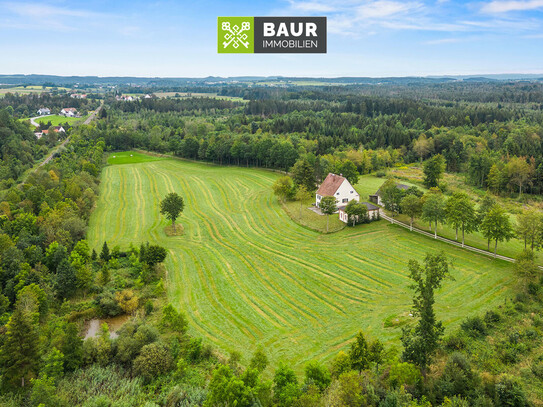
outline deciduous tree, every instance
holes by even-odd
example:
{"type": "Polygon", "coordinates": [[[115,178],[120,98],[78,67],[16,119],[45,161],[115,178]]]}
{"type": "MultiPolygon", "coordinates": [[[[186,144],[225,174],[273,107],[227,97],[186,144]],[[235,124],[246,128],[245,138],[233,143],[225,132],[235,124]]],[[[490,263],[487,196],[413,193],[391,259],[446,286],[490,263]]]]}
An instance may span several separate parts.
{"type": "Polygon", "coordinates": [[[429,188],[435,187],[439,187],[439,182],[443,175],[445,168],[445,159],[441,154],[437,154],[426,161],[423,166],[424,178],[424,185],[429,188]]]}
{"type": "Polygon", "coordinates": [[[500,205],[496,204],[489,211],[483,220],[480,226],[480,229],[483,235],[488,241],[488,251],[489,249],[490,241],[493,240],[495,241],[494,255],[497,256],[497,243],[505,240],[509,241],[514,236],[514,232],[508,214],[500,205]]]}
{"type": "Polygon", "coordinates": [[[322,212],[326,215],[327,219],[326,231],[328,232],[329,228],[329,216],[337,211],[336,198],[333,196],[324,196],[321,200],[319,206],[322,212]]]}
{"type": "Polygon", "coordinates": [[[456,240],[458,240],[458,230],[462,230],[462,246],[464,246],[465,238],[465,232],[470,233],[476,230],[478,225],[477,220],[477,215],[475,209],[474,204],[467,194],[459,192],[454,194],[446,201],[445,211],[447,222],[455,229],[456,235],[456,240]]]}
{"type": "Polygon", "coordinates": [[[414,218],[420,216],[422,213],[422,202],[420,198],[415,195],[409,194],[404,197],[400,202],[400,206],[402,213],[410,217],[410,230],[413,231],[413,224],[414,218]]]}
{"type": "Polygon", "coordinates": [[[413,304],[414,316],[419,318],[415,329],[405,328],[402,335],[402,342],[404,346],[403,359],[410,362],[420,367],[421,371],[425,375],[433,354],[438,346],[439,340],[443,333],[444,329],[441,322],[436,320],[434,308],[435,301],[434,292],[440,287],[443,280],[449,276],[449,263],[444,252],[436,254],[426,254],[423,266],[417,260],[410,260],[408,266],[410,272],[409,276],[414,282],[410,288],[414,289],[413,304]]]}
{"type": "Polygon", "coordinates": [[[422,210],[422,218],[430,223],[434,222],[434,237],[437,238],[437,227],[439,222],[443,222],[445,218],[445,202],[443,197],[441,193],[431,193],[427,194],[422,210]]]}
{"type": "Polygon", "coordinates": [[[184,200],[181,196],[174,192],[170,192],[160,203],[160,213],[166,216],[170,220],[172,221],[172,226],[175,231],[175,221],[184,209],[184,200]]]}

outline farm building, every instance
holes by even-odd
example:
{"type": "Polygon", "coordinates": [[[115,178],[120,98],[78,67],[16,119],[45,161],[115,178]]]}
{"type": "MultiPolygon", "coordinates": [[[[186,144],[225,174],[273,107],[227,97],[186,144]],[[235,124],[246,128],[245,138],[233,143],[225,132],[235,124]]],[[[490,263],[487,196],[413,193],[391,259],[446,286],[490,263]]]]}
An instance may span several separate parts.
{"type": "Polygon", "coordinates": [[[70,95],[71,98],[80,99],[86,99],[88,95],[84,94],[75,93],[70,95]]]}
{"type": "MultiPolygon", "coordinates": [[[[367,202],[362,202],[362,204],[366,206],[369,219],[371,220],[378,219],[379,215],[379,207],[367,202]]],[[[349,223],[349,218],[347,213],[345,211],[346,205],[343,205],[338,207],[338,209],[339,219],[345,223],[349,223]]]]}
{"type": "MultiPolygon", "coordinates": [[[[369,196],[370,201],[375,204],[378,205],[382,205],[381,196],[381,190],[379,187],[379,189],[376,193],[369,196]]],[[[403,190],[407,190],[411,187],[409,185],[401,184],[396,184],[396,187],[399,189],[403,190]]]]}
{"type": "Polygon", "coordinates": [[[60,113],[60,114],[65,116],[68,117],[75,117],[77,114],[77,110],[74,108],[63,108],[60,113]]]}
{"type": "Polygon", "coordinates": [[[51,113],[50,109],[46,108],[40,108],[37,112],[37,114],[41,116],[42,115],[47,115],[51,114],[51,113]]]}
{"type": "Polygon", "coordinates": [[[325,196],[335,196],[337,204],[346,204],[351,200],[360,201],[360,197],[354,188],[347,179],[340,174],[340,175],[329,173],[324,181],[320,186],[316,193],[316,206],[318,207],[322,198],[325,196]]]}

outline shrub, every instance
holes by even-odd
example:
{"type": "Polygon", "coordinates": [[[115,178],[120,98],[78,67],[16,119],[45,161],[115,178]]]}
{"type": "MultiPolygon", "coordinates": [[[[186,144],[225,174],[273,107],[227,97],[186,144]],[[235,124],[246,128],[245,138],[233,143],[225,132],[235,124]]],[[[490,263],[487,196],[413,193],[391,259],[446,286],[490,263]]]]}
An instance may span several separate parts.
{"type": "Polygon", "coordinates": [[[168,347],[162,343],[154,342],[143,347],[140,352],[139,356],[134,361],[133,366],[136,374],[145,378],[146,379],[151,379],[159,375],[169,372],[173,367],[173,359],[168,347]]]}
{"type": "Polygon", "coordinates": [[[496,312],[492,310],[490,310],[485,313],[484,320],[487,325],[492,325],[499,322],[501,319],[501,315],[496,312]]]}
{"type": "Polygon", "coordinates": [[[535,363],[537,364],[532,365],[531,369],[533,374],[538,378],[541,380],[543,380],[543,362],[539,361],[541,362],[535,363]]]}
{"type": "Polygon", "coordinates": [[[521,384],[514,378],[505,374],[499,377],[495,387],[496,393],[496,406],[520,407],[529,406],[521,384]]]}
{"type": "Polygon", "coordinates": [[[466,338],[462,335],[458,333],[457,334],[453,334],[447,337],[444,341],[445,348],[448,350],[462,350],[466,348],[466,338]]]}
{"type": "Polygon", "coordinates": [[[106,291],[96,297],[94,302],[98,309],[100,314],[104,316],[113,317],[122,314],[123,310],[119,305],[115,298],[115,294],[110,291],[106,291]]]}
{"type": "Polygon", "coordinates": [[[165,405],[166,407],[191,406],[201,406],[203,405],[207,395],[207,390],[195,387],[189,387],[177,385],[171,389],[167,396],[165,405]]]}
{"type": "Polygon", "coordinates": [[[534,296],[538,294],[540,290],[541,286],[533,282],[529,282],[527,287],[528,291],[529,294],[534,296]]]}
{"type": "Polygon", "coordinates": [[[380,170],[376,172],[376,176],[380,178],[386,177],[387,174],[386,171],[380,170]]]}
{"type": "Polygon", "coordinates": [[[461,323],[461,328],[470,336],[475,338],[480,337],[486,335],[487,329],[486,324],[480,316],[476,316],[474,317],[469,317],[461,323]]]}
{"type": "Polygon", "coordinates": [[[416,385],[421,379],[421,375],[420,371],[416,366],[412,364],[407,362],[403,362],[391,366],[389,373],[389,380],[392,387],[397,388],[403,385],[412,386],[416,385]]]}
{"type": "Polygon", "coordinates": [[[524,304],[528,302],[529,301],[529,297],[526,293],[522,292],[518,293],[517,293],[514,299],[515,304],[516,303],[520,303],[524,304]]]}

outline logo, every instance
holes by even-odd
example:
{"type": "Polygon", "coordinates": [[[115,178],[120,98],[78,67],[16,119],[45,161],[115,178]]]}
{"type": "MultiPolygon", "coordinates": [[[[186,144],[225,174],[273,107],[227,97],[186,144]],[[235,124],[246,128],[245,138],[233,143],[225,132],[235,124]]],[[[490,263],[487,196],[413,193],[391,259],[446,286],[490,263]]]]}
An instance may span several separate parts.
{"type": "Polygon", "coordinates": [[[218,17],[218,53],[254,53],[254,32],[253,28],[254,24],[254,17],[218,17]]]}
{"type": "Polygon", "coordinates": [[[218,53],[326,53],[327,49],[326,36],[326,17],[218,17],[218,53]]]}

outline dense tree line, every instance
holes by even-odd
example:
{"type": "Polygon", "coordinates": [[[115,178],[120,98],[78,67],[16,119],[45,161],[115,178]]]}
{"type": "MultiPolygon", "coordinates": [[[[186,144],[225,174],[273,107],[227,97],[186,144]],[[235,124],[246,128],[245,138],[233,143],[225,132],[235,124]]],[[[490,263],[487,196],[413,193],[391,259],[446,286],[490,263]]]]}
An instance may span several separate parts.
{"type": "Polygon", "coordinates": [[[72,107],[76,108],[80,113],[84,114],[88,111],[96,109],[99,105],[99,101],[93,98],[89,97],[85,99],[71,98],[69,94],[61,94],[55,95],[50,92],[44,92],[40,93],[32,93],[24,94],[6,93],[0,100],[0,109],[10,107],[13,116],[17,118],[24,118],[36,116],[39,108],[49,108],[52,114],[58,114],[63,108],[72,107]]]}

